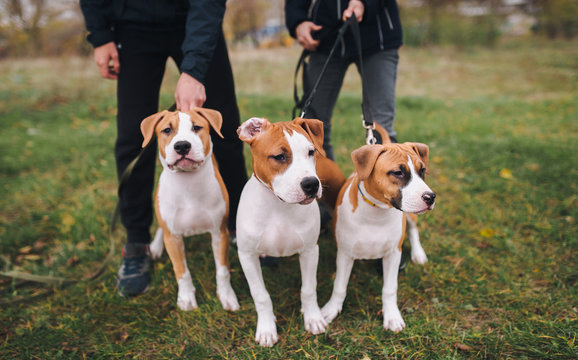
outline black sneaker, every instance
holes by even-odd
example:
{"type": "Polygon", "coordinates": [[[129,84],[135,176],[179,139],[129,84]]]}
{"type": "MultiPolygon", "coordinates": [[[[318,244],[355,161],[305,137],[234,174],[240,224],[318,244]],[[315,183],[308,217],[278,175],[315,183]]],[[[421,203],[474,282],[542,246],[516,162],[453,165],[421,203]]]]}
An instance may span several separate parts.
{"type": "Polygon", "coordinates": [[[116,285],[118,293],[124,297],[137,296],[147,291],[150,283],[151,259],[148,245],[137,243],[127,243],[122,251],[123,258],[123,262],[118,272],[116,285]]]}

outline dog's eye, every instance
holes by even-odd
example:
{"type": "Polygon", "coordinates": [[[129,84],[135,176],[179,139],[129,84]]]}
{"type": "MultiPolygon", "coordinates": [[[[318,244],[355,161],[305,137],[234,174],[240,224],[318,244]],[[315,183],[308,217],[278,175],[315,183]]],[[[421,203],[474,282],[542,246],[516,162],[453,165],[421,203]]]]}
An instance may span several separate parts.
{"type": "Polygon", "coordinates": [[[274,160],[275,160],[279,162],[285,162],[287,159],[286,155],[282,153],[277,155],[271,156],[274,160]]]}
{"type": "Polygon", "coordinates": [[[202,126],[194,125],[193,126],[193,131],[196,132],[200,131],[203,127],[202,126]]]}
{"type": "Polygon", "coordinates": [[[427,168],[423,167],[419,170],[419,176],[423,179],[425,177],[426,169],[427,168]]]}
{"type": "Polygon", "coordinates": [[[389,171],[388,174],[391,175],[392,175],[398,178],[403,178],[404,176],[404,172],[401,170],[397,170],[393,171],[389,171]]]}
{"type": "Polygon", "coordinates": [[[170,127],[168,127],[160,131],[164,134],[171,134],[172,130],[172,128],[170,127]]]}
{"type": "Polygon", "coordinates": [[[315,152],[315,150],[309,150],[308,155],[310,157],[314,156],[315,152]]]}

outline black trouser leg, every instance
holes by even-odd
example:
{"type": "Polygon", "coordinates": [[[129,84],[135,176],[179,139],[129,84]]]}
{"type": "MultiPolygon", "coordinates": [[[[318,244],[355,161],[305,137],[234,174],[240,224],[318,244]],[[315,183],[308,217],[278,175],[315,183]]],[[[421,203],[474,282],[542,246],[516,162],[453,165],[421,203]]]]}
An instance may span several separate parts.
{"type": "Polygon", "coordinates": [[[228,191],[230,200],[229,229],[235,230],[237,208],[242,190],[247,180],[247,176],[243,151],[243,143],[238,137],[236,131],[240,124],[240,117],[236,99],[234,81],[225,41],[223,35],[221,34],[205,79],[207,99],[203,107],[220,111],[223,117],[223,124],[221,130],[224,140],[212,132],[212,139],[214,146],[214,154],[219,165],[219,169],[228,191]]]}
{"type": "MultiPolygon", "coordinates": [[[[159,93],[167,59],[167,55],[155,50],[155,46],[149,42],[150,39],[143,40],[142,36],[128,32],[120,32],[118,42],[122,45],[119,52],[121,68],[118,80],[117,89],[118,112],[117,117],[117,138],[115,148],[117,171],[119,178],[132,160],[137,157],[140,152],[143,139],[140,129],[141,120],[158,111],[159,93]]],[[[154,186],[155,166],[157,154],[156,140],[152,142],[144,152],[128,180],[119,191],[119,196],[121,220],[127,231],[127,242],[150,243],[150,229],[153,219],[152,196],[154,186]]]]}

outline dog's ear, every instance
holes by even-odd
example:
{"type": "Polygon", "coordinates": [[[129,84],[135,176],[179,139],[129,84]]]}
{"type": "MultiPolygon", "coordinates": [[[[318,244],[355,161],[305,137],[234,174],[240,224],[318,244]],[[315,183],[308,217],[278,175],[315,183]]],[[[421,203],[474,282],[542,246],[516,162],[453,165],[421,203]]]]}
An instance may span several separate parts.
{"type": "Polygon", "coordinates": [[[309,135],[312,140],[314,147],[322,156],[327,156],[323,148],[324,133],[323,126],[323,122],[319,120],[315,119],[305,119],[298,117],[293,120],[296,124],[304,129],[309,135]]]}
{"type": "Polygon", "coordinates": [[[163,119],[166,114],[170,113],[166,110],[152,115],[146,118],[142,121],[140,126],[142,134],[144,139],[142,145],[143,148],[146,147],[152,138],[153,137],[155,128],[159,121],[163,119]]]}
{"type": "Polygon", "coordinates": [[[366,180],[370,176],[372,172],[378,157],[385,151],[384,145],[365,145],[351,152],[351,157],[353,161],[355,168],[360,180],[366,180]]]}
{"type": "Polygon", "coordinates": [[[238,127],[237,132],[240,139],[250,145],[255,139],[259,134],[264,133],[271,123],[267,119],[254,117],[247,120],[238,127]]]}
{"type": "Polygon", "coordinates": [[[428,145],[421,143],[413,143],[407,142],[409,143],[404,143],[410,146],[416,154],[418,154],[424,163],[426,167],[426,173],[429,174],[429,149],[428,145]]]}
{"type": "Polygon", "coordinates": [[[219,111],[205,108],[196,107],[191,111],[187,112],[191,117],[193,112],[201,116],[206,119],[217,134],[222,138],[224,138],[220,131],[222,126],[223,120],[221,113],[219,111]]]}

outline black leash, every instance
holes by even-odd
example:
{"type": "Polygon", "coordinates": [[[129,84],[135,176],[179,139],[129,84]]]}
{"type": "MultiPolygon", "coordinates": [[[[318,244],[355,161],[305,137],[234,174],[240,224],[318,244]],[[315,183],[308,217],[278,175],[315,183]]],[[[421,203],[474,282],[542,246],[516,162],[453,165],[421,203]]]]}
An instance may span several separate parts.
{"type": "MultiPolygon", "coordinates": [[[[20,287],[32,283],[37,283],[53,285],[53,287],[36,293],[31,296],[24,296],[14,299],[0,301],[0,305],[5,306],[28,302],[50,295],[55,291],[54,287],[60,287],[60,288],[81,282],[85,282],[93,280],[101,276],[106,268],[112,260],[115,254],[115,247],[114,234],[120,215],[120,204],[118,200],[115,209],[112,215],[109,227],[109,248],[107,254],[99,267],[91,275],[81,278],[76,278],[57,276],[38,275],[14,270],[4,271],[0,271],[0,276],[11,278],[17,283],[12,287],[20,287]]],[[[139,160],[149,145],[141,150],[141,151],[134,160],[132,160],[122,173],[119,182],[118,191],[120,191],[126,184],[139,160]]],[[[6,257],[2,257],[7,267],[11,264],[6,257]]],[[[174,104],[167,110],[172,111],[176,111],[176,104],[174,104]]]]}
{"type": "MultiPolygon", "coordinates": [[[[297,64],[294,76],[294,98],[295,104],[292,112],[294,117],[296,116],[298,109],[301,109],[301,118],[305,117],[315,95],[318,87],[325,73],[329,63],[333,56],[338,44],[341,42],[348,28],[351,28],[357,51],[359,63],[359,70],[362,82],[363,95],[365,95],[367,86],[367,82],[364,70],[360,32],[359,28],[359,24],[355,16],[351,16],[339,27],[336,38],[324,64],[307,98],[304,101],[305,93],[301,99],[298,97],[297,84],[297,76],[300,68],[304,66],[306,59],[311,53],[307,50],[303,50],[297,64]]],[[[375,127],[371,112],[369,110],[368,97],[362,96],[362,112],[363,117],[362,126],[367,130],[366,139],[366,144],[375,144],[377,140],[372,133],[375,127]]],[[[303,68],[303,86],[307,80],[307,72],[303,68]]]]}

